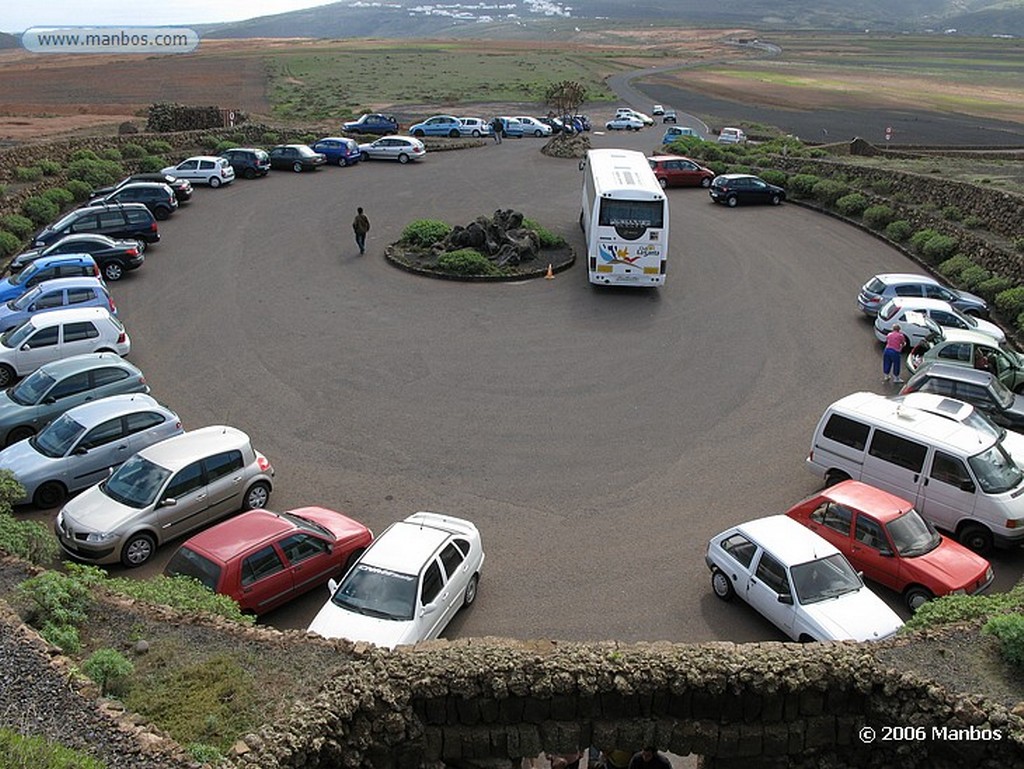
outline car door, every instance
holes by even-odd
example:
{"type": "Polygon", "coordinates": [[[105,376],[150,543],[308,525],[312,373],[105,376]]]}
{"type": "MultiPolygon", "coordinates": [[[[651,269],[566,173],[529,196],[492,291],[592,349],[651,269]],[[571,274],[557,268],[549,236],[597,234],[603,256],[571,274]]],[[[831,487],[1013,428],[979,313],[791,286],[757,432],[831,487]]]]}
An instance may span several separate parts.
{"type": "Polygon", "coordinates": [[[161,542],[181,535],[201,525],[207,520],[208,498],[206,484],[201,459],[187,465],[172,476],[158,497],[155,511],[161,542]]]}
{"type": "Polygon", "coordinates": [[[892,547],[885,531],[879,522],[858,510],[854,526],[854,535],[849,560],[857,570],[862,572],[872,579],[894,590],[902,590],[902,580],[900,574],[901,559],[892,547]]]}
{"type": "Polygon", "coordinates": [[[207,181],[212,177],[218,173],[217,164],[209,160],[201,160],[199,163],[198,178],[207,181]]]}
{"type": "Polygon", "coordinates": [[[909,499],[918,495],[925,484],[924,467],[928,451],[927,446],[887,431],[876,428],[872,434],[864,462],[861,480],[869,484],[909,499]]]}
{"type": "Polygon", "coordinates": [[[33,371],[46,363],[56,360],[60,358],[60,325],[54,325],[39,329],[25,340],[17,352],[15,367],[20,375],[33,371]]]}
{"type": "Polygon", "coordinates": [[[174,175],[183,178],[193,180],[202,179],[198,172],[199,166],[199,161],[194,159],[185,161],[180,164],[176,167],[174,175]]]}
{"type": "Polygon", "coordinates": [[[920,488],[915,505],[920,512],[937,527],[950,531],[955,531],[957,521],[966,516],[972,516],[976,500],[976,492],[973,480],[965,464],[958,458],[940,451],[935,451],[930,464],[926,481],[920,488]]]}
{"type": "Polygon", "coordinates": [[[745,598],[749,604],[791,638],[796,640],[795,629],[796,609],[788,573],[783,563],[762,548],[759,548],[754,570],[747,581],[745,598]]]}
{"type": "Polygon", "coordinates": [[[203,463],[208,487],[208,509],[205,514],[206,520],[212,520],[228,513],[241,509],[245,478],[242,452],[236,449],[217,453],[204,459],[203,463]]]}
{"type": "Polygon", "coordinates": [[[52,385],[38,403],[33,416],[32,424],[38,429],[45,425],[55,417],[73,407],[92,400],[98,396],[90,387],[90,372],[79,372],[65,377],[52,385]]]}
{"type": "MultiPolygon", "coordinates": [[[[337,562],[333,557],[332,546],[327,540],[310,532],[298,531],[279,541],[279,548],[285,557],[287,566],[291,573],[291,594],[298,595],[326,582],[331,577],[336,575],[339,570],[337,562]]],[[[283,596],[281,600],[286,600],[290,596],[283,596]]]]}
{"type": "Polygon", "coordinates": [[[700,186],[702,178],[702,173],[698,165],[688,160],[681,160],[676,162],[678,166],[677,173],[677,184],[685,186],[700,186]]]}
{"type": "Polygon", "coordinates": [[[837,547],[842,553],[849,553],[851,549],[851,536],[853,521],[853,513],[849,508],[827,500],[809,515],[808,528],[837,547]]]}
{"type": "Polygon", "coordinates": [[[420,596],[415,619],[417,635],[415,640],[425,640],[437,638],[444,626],[443,622],[446,615],[446,607],[445,602],[448,596],[446,591],[445,576],[439,560],[436,556],[430,559],[423,573],[420,589],[420,596]]]}
{"type": "Polygon", "coordinates": [[[62,336],[60,352],[61,357],[94,352],[96,348],[102,344],[99,331],[94,323],[90,321],[82,321],[62,324],[62,336]]]}
{"type": "Polygon", "coordinates": [[[444,571],[446,579],[445,592],[447,596],[442,622],[438,634],[444,629],[462,605],[464,593],[472,574],[466,556],[469,551],[469,542],[463,539],[449,541],[442,549],[439,555],[444,571]]]}
{"type": "Polygon", "coordinates": [[[241,598],[239,602],[243,610],[249,610],[259,614],[266,612],[287,601],[294,594],[292,571],[288,568],[282,555],[273,545],[267,545],[243,557],[240,567],[238,592],[241,598]]]}
{"type": "Polygon", "coordinates": [[[123,417],[119,416],[100,423],[85,433],[71,450],[68,456],[68,490],[84,488],[100,481],[107,477],[109,470],[118,466],[132,454],[127,436],[123,417]]]}
{"type": "Polygon", "coordinates": [[[183,432],[179,422],[171,423],[161,412],[139,411],[124,416],[125,428],[124,432],[128,447],[122,461],[128,457],[164,439],[183,432]]]}

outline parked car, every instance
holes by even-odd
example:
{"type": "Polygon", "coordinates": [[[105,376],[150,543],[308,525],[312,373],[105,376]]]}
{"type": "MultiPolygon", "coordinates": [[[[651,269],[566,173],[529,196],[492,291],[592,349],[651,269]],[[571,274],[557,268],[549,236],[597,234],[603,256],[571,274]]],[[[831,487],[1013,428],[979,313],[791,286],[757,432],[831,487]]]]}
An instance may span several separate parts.
{"type": "Polygon", "coordinates": [[[685,138],[689,138],[702,139],[698,132],[689,127],[681,126],[671,126],[666,129],[662,139],[662,144],[669,144],[676,139],[685,138]]]}
{"type": "Polygon", "coordinates": [[[919,297],[905,297],[897,296],[882,305],[877,314],[874,325],[875,335],[878,340],[884,343],[888,333],[892,331],[894,325],[898,322],[905,338],[908,350],[931,335],[940,333],[939,327],[953,328],[979,332],[991,337],[997,343],[1003,343],[1006,339],[1005,332],[997,325],[984,319],[964,314],[944,300],[919,297]]]}
{"type": "Polygon", "coordinates": [[[606,130],[634,130],[638,131],[644,127],[644,123],[638,118],[630,116],[623,116],[614,118],[606,123],[606,130]]]}
{"type": "Polygon", "coordinates": [[[459,138],[461,134],[462,125],[458,117],[450,115],[436,115],[409,127],[408,134],[420,138],[427,136],[459,138]]]}
{"type": "Polygon", "coordinates": [[[373,159],[396,160],[403,164],[407,163],[411,160],[419,160],[425,155],[426,151],[424,144],[418,139],[401,136],[384,136],[373,142],[359,145],[362,160],[373,159]]]}
{"type": "Polygon", "coordinates": [[[473,117],[460,118],[461,127],[460,132],[462,136],[470,136],[476,138],[493,135],[493,130],[489,122],[481,118],[473,117]]]}
{"type": "Polygon", "coordinates": [[[629,117],[636,118],[644,125],[654,125],[654,120],[649,116],[631,108],[618,108],[615,116],[616,118],[629,117]]]}
{"type": "Polygon", "coordinates": [[[97,352],[113,352],[126,357],[131,349],[130,339],[122,323],[104,307],[78,307],[34,314],[12,329],[0,334],[0,387],[5,387],[49,362],[76,355],[97,352]]]}
{"type": "Polygon", "coordinates": [[[915,346],[907,356],[907,368],[912,374],[928,363],[942,362],[990,371],[997,376],[1006,387],[1016,392],[1024,392],[1024,356],[1007,346],[998,344],[989,335],[956,329],[940,329],[941,333],[937,338],[933,336],[915,346]]]}
{"type": "Polygon", "coordinates": [[[0,469],[10,471],[24,488],[24,495],[14,502],[18,504],[30,503],[40,508],[50,508],[62,505],[69,495],[101,481],[129,457],[148,446],[183,432],[179,416],[146,394],[134,393],[111,396],[77,406],[60,415],[35,436],[15,443],[0,451],[0,469]]]}
{"type": "Polygon", "coordinates": [[[68,410],[85,402],[123,393],[149,393],[149,388],[141,371],[115,353],[94,353],[75,356],[44,365],[13,387],[0,391],[0,445],[7,446],[34,435],[53,420],[68,410]]]}
{"type": "Polygon", "coordinates": [[[1015,394],[1006,387],[994,373],[944,362],[934,362],[920,368],[908,381],[901,391],[903,395],[921,392],[945,396],[969,403],[985,413],[994,423],[1015,431],[1024,431],[1024,395],[1015,394]]]}
{"type": "Polygon", "coordinates": [[[344,137],[325,137],[316,142],[310,149],[325,156],[327,163],[342,166],[355,165],[361,158],[358,142],[353,139],[344,137]]]}
{"type": "Polygon", "coordinates": [[[662,117],[663,124],[667,124],[670,123],[675,124],[677,121],[677,115],[675,110],[670,109],[666,110],[662,117]]]}
{"type": "Polygon", "coordinates": [[[17,326],[35,314],[76,307],[105,307],[112,315],[117,316],[116,305],[102,280],[96,277],[83,276],[68,278],[59,278],[42,282],[37,284],[17,298],[0,305],[0,332],[4,332],[17,326]]]}
{"type": "Polygon", "coordinates": [[[388,648],[438,637],[458,610],[475,602],[484,556],[479,531],[470,521],[435,513],[419,512],[390,526],[351,567],[340,584],[332,580],[328,583],[331,597],[310,624],[308,630],[330,638],[342,637],[354,641],[364,641],[388,648]]]}
{"type": "Polygon", "coordinates": [[[659,104],[653,105],[652,114],[654,116],[662,116],[665,114],[665,110],[663,106],[659,104]]]}
{"type": "Polygon", "coordinates": [[[228,596],[237,602],[243,612],[259,615],[271,610],[335,577],[342,577],[371,543],[373,536],[371,530],[361,523],[341,513],[321,507],[304,507],[280,513],[257,509],[239,514],[190,537],[171,558],[164,571],[167,576],[190,576],[214,592],[228,596]]]}
{"type": "Polygon", "coordinates": [[[134,182],[122,186],[113,192],[103,197],[96,198],[86,204],[87,207],[102,206],[129,203],[140,203],[148,208],[157,220],[167,220],[178,208],[178,201],[172,189],[166,184],[154,182],[134,182]]]}
{"type": "Polygon", "coordinates": [[[136,203],[114,205],[88,206],[73,210],[54,223],[43,228],[33,237],[33,247],[45,247],[69,235],[79,233],[101,234],[116,239],[134,239],[150,244],[158,242],[160,238],[157,222],[151,211],[144,205],[136,203]]]}
{"type": "Polygon", "coordinates": [[[129,183],[138,182],[157,182],[167,184],[174,192],[179,204],[189,202],[193,195],[194,190],[189,180],[162,173],[138,173],[126,177],[114,185],[96,189],[90,193],[90,198],[102,197],[129,183]]]}
{"type": "Polygon", "coordinates": [[[398,121],[392,116],[376,113],[369,113],[361,116],[355,121],[345,122],[342,127],[343,132],[355,134],[370,134],[385,135],[397,133],[400,127],[398,121]]]}
{"type": "Polygon", "coordinates": [[[903,624],[899,617],[867,587],[843,554],[831,543],[786,516],[775,515],[731,527],[709,540],[705,557],[715,595],[726,602],[738,595],[794,641],[881,640],[893,636],[903,624]]]}
{"type": "Polygon", "coordinates": [[[208,156],[196,156],[186,159],[177,165],[164,168],[161,172],[167,174],[187,179],[194,183],[199,182],[214,188],[231,183],[235,178],[235,173],[229,162],[224,157],[208,156]]]}
{"type": "Polygon", "coordinates": [[[564,133],[571,134],[576,132],[572,126],[571,121],[567,123],[558,117],[538,117],[537,120],[551,128],[553,134],[564,133]]]}
{"type": "Polygon", "coordinates": [[[522,138],[525,134],[526,130],[526,126],[515,117],[507,116],[498,116],[497,118],[500,122],[502,126],[502,138],[522,138]]]}
{"type": "Polygon", "coordinates": [[[778,205],[785,200],[786,194],[783,188],[767,183],[758,177],[747,174],[724,174],[713,178],[709,191],[712,200],[717,203],[723,203],[731,208],[740,203],[768,203],[772,205],[778,205]]]}
{"type": "Polygon", "coordinates": [[[857,298],[858,308],[865,314],[872,317],[876,316],[881,306],[890,299],[897,297],[922,297],[939,299],[948,303],[966,315],[983,316],[988,314],[988,304],[982,298],[969,293],[955,290],[941,284],[935,278],[925,275],[898,273],[882,273],[874,276],[862,286],[857,298]]]}
{"type": "Polygon", "coordinates": [[[62,549],[73,558],[95,564],[119,563],[134,568],[148,561],[160,545],[235,511],[265,507],[272,489],[273,469],[267,458],[253,448],[248,435],[236,428],[217,425],[194,430],[163,440],[129,457],[108,479],[89,488],[65,504],[56,518],[55,531],[62,549]]]}
{"type": "Polygon", "coordinates": [[[718,143],[729,144],[737,144],[746,143],[747,137],[742,129],[731,127],[725,127],[721,129],[718,138],[718,143]]]}
{"type": "Polygon", "coordinates": [[[536,118],[528,116],[516,116],[516,119],[523,124],[524,130],[524,135],[531,135],[537,137],[547,137],[552,135],[553,130],[551,126],[544,123],[536,118]]]}
{"type": "Polygon", "coordinates": [[[112,264],[111,274],[117,273],[118,277],[110,278],[116,281],[126,269],[133,269],[141,265],[144,260],[145,241],[130,239],[115,239],[104,235],[92,233],[80,233],[65,236],[47,246],[24,251],[13,259],[10,265],[11,272],[18,272],[28,264],[43,256],[59,254],[90,254],[102,272],[107,265],[112,264]]]}
{"type": "Polygon", "coordinates": [[[993,579],[993,571],[988,561],[960,544],[939,534],[914,508],[911,502],[856,480],[847,480],[806,499],[789,509],[785,514],[832,544],[866,577],[899,593],[910,610],[915,611],[932,598],[949,594],[978,594],[988,588],[993,579]]]}
{"type": "Polygon", "coordinates": [[[714,172],[691,159],[683,156],[667,155],[658,155],[647,158],[649,163],[662,187],[694,186],[708,188],[715,176],[714,172]]]}
{"type": "Polygon", "coordinates": [[[236,177],[241,176],[247,179],[266,176],[271,168],[269,154],[265,150],[258,148],[232,148],[221,153],[220,157],[226,159],[231,166],[236,177]]]}
{"type": "Polygon", "coordinates": [[[36,285],[45,281],[66,277],[100,277],[100,271],[94,259],[87,254],[71,253],[73,254],[57,254],[39,258],[32,262],[23,270],[0,281],[0,302],[6,302],[17,298],[36,285]]]}
{"type": "Polygon", "coordinates": [[[297,173],[307,170],[312,171],[327,163],[327,159],[324,154],[316,152],[306,145],[292,144],[294,145],[280,145],[271,149],[269,153],[271,167],[275,169],[290,170],[297,173]]]}

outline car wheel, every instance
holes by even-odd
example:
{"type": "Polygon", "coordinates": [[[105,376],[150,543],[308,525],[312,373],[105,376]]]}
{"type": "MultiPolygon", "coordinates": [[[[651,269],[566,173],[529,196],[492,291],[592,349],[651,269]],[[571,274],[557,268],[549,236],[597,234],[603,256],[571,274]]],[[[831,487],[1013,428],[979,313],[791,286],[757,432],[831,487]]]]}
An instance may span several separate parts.
{"type": "Polygon", "coordinates": [[[265,482],[261,481],[254,484],[249,488],[244,497],[242,511],[265,508],[271,492],[270,486],[265,482]]]}
{"type": "Polygon", "coordinates": [[[13,429],[8,433],[6,446],[10,446],[20,441],[33,436],[35,432],[31,427],[25,426],[20,426],[13,429]]]}
{"type": "Polygon", "coordinates": [[[980,554],[984,554],[991,550],[993,545],[993,540],[992,533],[984,526],[977,524],[967,524],[960,529],[957,535],[958,540],[961,544],[975,552],[980,554]]]}
{"type": "Polygon", "coordinates": [[[409,162],[409,157],[407,154],[403,153],[398,156],[398,160],[401,164],[405,164],[409,162]]]}
{"type": "Polygon", "coordinates": [[[208,183],[210,187],[216,189],[222,184],[220,178],[216,176],[209,177],[208,183]]]}
{"type": "Polygon", "coordinates": [[[663,178],[659,178],[658,181],[660,185],[663,189],[667,188],[668,184],[667,179],[663,178]]]}
{"type": "Polygon", "coordinates": [[[292,164],[292,169],[294,173],[299,173],[303,170],[302,167],[302,163],[300,162],[296,162],[292,164]]]}
{"type": "Polygon", "coordinates": [[[479,579],[479,574],[474,574],[467,585],[464,594],[462,607],[470,607],[476,599],[479,579]]]}
{"type": "Polygon", "coordinates": [[[915,612],[923,605],[934,598],[933,593],[924,587],[915,585],[907,588],[903,596],[905,604],[911,612],[915,612]]]}
{"type": "Polygon", "coordinates": [[[362,152],[361,155],[361,160],[363,161],[367,161],[370,159],[370,155],[366,152],[362,152]]]}
{"type": "Polygon", "coordinates": [[[536,131],[535,129],[534,135],[535,137],[539,138],[543,136],[543,132],[541,130],[537,129],[536,131]]]}
{"type": "Polygon", "coordinates": [[[250,167],[244,170],[243,174],[244,178],[251,180],[256,177],[256,170],[250,167]]]}
{"type": "Polygon", "coordinates": [[[825,487],[828,488],[833,486],[843,481],[850,479],[850,476],[844,472],[837,470],[831,470],[825,474],[825,487]]]}
{"type": "Polygon", "coordinates": [[[413,136],[420,138],[423,138],[425,135],[424,131],[420,130],[417,130],[413,132],[413,136]]]}
{"type": "Polygon", "coordinates": [[[726,200],[727,205],[730,207],[736,207],[738,203],[737,197],[735,195],[729,196],[726,200]]]}
{"type": "Polygon", "coordinates": [[[735,594],[734,589],[727,575],[715,567],[712,571],[711,580],[713,590],[716,596],[724,601],[731,601],[735,594]]]}
{"type": "Polygon", "coordinates": [[[60,483],[56,481],[46,481],[37,488],[33,497],[33,503],[37,508],[46,509],[60,506],[66,500],[68,495],[65,487],[60,483]]]}
{"type": "Polygon", "coordinates": [[[703,188],[709,188],[711,184],[712,179],[707,177],[701,179],[700,186],[703,188]]]}
{"type": "Polygon", "coordinates": [[[102,271],[105,279],[115,282],[121,279],[124,273],[124,266],[118,261],[110,261],[103,265],[102,271]]]}
{"type": "Polygon", "coordinates": [[[152,536],[144,533],[131,536],[122,548],[121,561],[124,566],[131,568],[140,566],[147,562],[152,556],[155,550],[156,544],[152,536]]]}
{"type": "Polygon", "coordinates": [[[471,134],[473,138],[480,138],[481,134],[479,130],[474,129],[471,134]]]}
{"type": "Polygon", "coordinates": [[[801,634],[799,637],[798,642],[802,644],[812,643],[816,643],[816,639],[811,636],[807,634],[801,634]]]}
{"type": "Polygon", "coordinates": [[[169,218],[170,214],[170,210],[165,207],[159,207],[154,210],[154,216],[158,221],[163,221],[169,218]]]}
{"type": "Polygon", "coordinates": [[[781,203],[781,196],[777,194],[773,194],[770,198],[770,204],[776,206],[781,203]]]}
{"type": "Polygon", "coordinates": [[[0,364],[0,388],[8,387],[16,378],[16,372],[9,364],[0,364]]]}

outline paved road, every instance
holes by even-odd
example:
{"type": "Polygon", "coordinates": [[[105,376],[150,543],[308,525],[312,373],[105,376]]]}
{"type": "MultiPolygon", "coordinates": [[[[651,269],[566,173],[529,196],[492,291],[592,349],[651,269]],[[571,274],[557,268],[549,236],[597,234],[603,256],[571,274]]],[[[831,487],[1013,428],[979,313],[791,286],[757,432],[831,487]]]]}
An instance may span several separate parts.
{"type": "MultiPolygon", "coordinates": [[[[145,371],[156,396],[179,411],[188,428],[226,422],[247,430],[278,471],[272,508],[321,504],[347,511],[378,530],[420,508],[473,518],[482,529],[488,558],[478,602],[450,626],[448,635],[687,641],[779,639],[779,633],[744,606],[726,606],[713,597],[702,555],[708,537],[732,523],[781,510],[819,486],[802,465],[811,431],[827,403],[854,390],[880,388],[880,351],[852,302],[857,289],[873,272],[908,268],[905,258],[859,230],[792,205],[730,209],[713,205],[702,190],[672,190],[672,263],[663,290],[592,289],[580,264],[553,280],[491,285],[428,280],[395,270],[381,256],[406,223],[424,216],[462,223],[501,207],[515,207],[583,247],[577,224],[580,177],[576,161],[543,157],[538,140],[524,139],[451,153],[432,153],[420,164],[368,164],[307,174],[275,172],[268,178],[195,193],[197,200],[161,226],[164,241],[148,253],[146,265],[112,288],[134,341],[132,360],[145,371]],[[365,207],[373,224],[365,257],[358,257],[349,226],[357,204],[365,207]]],[[[303,627],[327,594],[319,592],[265,619],[283,627],[303,627]]],[[[633,135],[593,136],[594,145],[652,149],[661,132],[649,130],[633,135]]],[[[997,557],[997,587],[1007,589],[1021,574],[1019,557],[997,557]]]]}

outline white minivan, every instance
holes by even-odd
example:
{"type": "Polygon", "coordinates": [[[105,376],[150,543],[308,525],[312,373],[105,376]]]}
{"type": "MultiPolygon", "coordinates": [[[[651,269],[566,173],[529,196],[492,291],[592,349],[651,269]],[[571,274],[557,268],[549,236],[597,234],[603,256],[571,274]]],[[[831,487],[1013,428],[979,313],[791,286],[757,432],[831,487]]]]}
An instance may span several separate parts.
{"type": "Polygon", "coordinates": [[[858,392],[840,399],[826,409],[815,430],[806,466],[829,485],[851,477],[912,501],[919,512],[939,528],[954,533],[959,542],[980,553],[996,545],[1007,547],[1024,544],[1024,473],[1015,461],[1007,443],[1012,434],[991,425],[979,426],[962,417],[966,404],[951,398],[942,398],[930,409],[915,408],[900,398],[888,398],[874,393],[858,392]]]}

